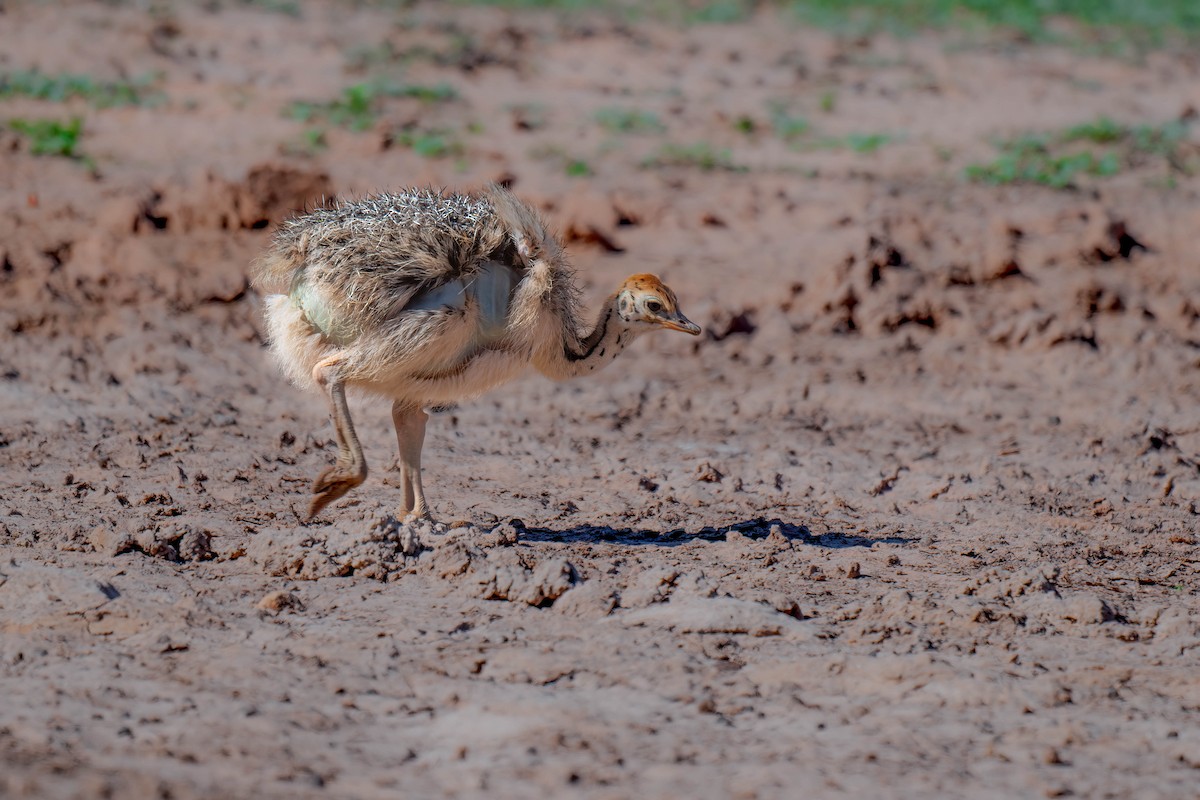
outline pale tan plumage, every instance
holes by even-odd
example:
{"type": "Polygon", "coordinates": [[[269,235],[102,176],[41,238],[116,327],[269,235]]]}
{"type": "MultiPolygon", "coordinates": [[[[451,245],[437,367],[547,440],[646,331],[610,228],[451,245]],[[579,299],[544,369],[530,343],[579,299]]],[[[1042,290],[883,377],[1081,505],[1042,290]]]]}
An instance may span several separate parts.
{"type": "Polygon", "coordinates": [[[635,336],[659,326],[697,334],[701,330],[682,315],[673,292],[652,275],[633,275],[609,298],[590,332],[582,330],[577,291],[561,245],[532,210],[503,188],[491,187],[473,196],[421,190],[381,195],[312,212],[283,224],[255,269],[255,285],[266,294],[266,320],[272,351],[295,383],[321,389],[329,402],[339,445],[338,462],[315,481],[309,517],[365,480],[367,469],[346,402],[347,387],[392,399],[404,493],[400,516],[427,514],[419,471],[427,407],[473,397],[518,375],[529,366],[556,380],[588,373],[611,361],[635,336]]]}

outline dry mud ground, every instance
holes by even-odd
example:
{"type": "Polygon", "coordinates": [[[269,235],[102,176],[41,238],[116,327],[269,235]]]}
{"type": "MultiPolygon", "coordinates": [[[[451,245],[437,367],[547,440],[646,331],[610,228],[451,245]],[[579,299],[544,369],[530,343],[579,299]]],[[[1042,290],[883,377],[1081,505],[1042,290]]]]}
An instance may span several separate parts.
{"type": "Polygon", "coordinates": [[[0,795],[15,797],[763,796],[1194,797],[1200,784],[1200,471],[1200,184],[1186,169],[1152,160],[1066,190],[967,183],[963,167],[993,157],[992,138],[1110,117],[1130,125],[1186,118],[1200,108],[1200,59],[1172,50],[1121,61],[994,38],[837,39],[764,14],[741,24],[692,28],[426,4],[395,11],[304,5],[299,17],[241,5],[15,3],[0,11],[0,69],[156,77],[157,104],[106,108],[11,97],[0,102],[3,119],[82,116],[87,164],[35,155],[13,131],[0,132],[0,795]],[[707,337],[649,336],[600,377],[559,386],[535,377],[434,417],[426,447],[426,477],[440,529],[397,530],[376,524],[399,498],[386,406],[365,404],[357,415],[374,469],[368,483],[308,528],[297,523],[309,482],[334,455],[322,402],[288,386],[267,361],[246,269],[276,220],[323,197],[422,183],[470,187],[501,178],[538,205],[567,237],[591,303],[633,271],[661,272],[707,337]],[[360,132],[325,121],[324,146],[284,109],[378,78],[455,89],[453,100],[385,97],[360,132]],[[791,147],[771,124],[772,102],[810,119],[816,138],[883,131],[893,138],[873,153],[835,146],[791,147]],[[665,142],[710,145],[717,164],[644,165],[665,142]],[[659,128],[607,131],[594,114],[609,107],[653,111],[659,128]],[[444,158],[415,153],[411,134],[438,132],[456,142],[444,158]],[[570,160],[587,162],[591,176],[569,177],[570,160]]]}

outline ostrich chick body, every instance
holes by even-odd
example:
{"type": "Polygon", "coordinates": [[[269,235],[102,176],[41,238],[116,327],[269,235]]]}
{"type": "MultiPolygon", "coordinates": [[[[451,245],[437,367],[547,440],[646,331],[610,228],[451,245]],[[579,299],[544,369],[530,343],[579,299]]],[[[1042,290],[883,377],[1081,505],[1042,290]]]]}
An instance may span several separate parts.
{"type": "Polygon", "coordinates": [[[556,380],[587,374],[611,362],[635,337],[660,327],[699,335],[701,329],[680,313],[675,294],[654,275],[632,275],[607,300],[589,331],[581,324],[578,294],[561,245],[531,209],[501,187],[491,187],[474,196],[420,190],[381,195],[312,212],[284,223],[255,267],[255,284],[266,294],[265,313],[272,352],[295,383],[321,391],[329,403],[339,449],[337,461],[315,481],[308,519],[364,481],[368,470],[346,401],[347,388],[391,399],[404,495],[397,517],[427,516],[419,466],[427,416],[423,408],[468,399],[511,379],[530,366],[556,380]]]}

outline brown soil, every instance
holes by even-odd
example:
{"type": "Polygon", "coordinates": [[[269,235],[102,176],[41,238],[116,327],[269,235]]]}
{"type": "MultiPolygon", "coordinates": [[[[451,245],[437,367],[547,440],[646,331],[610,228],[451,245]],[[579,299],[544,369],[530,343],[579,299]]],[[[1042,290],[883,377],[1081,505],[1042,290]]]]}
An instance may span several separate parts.
{"type": "Polygon", "coordinates": [[[1176,119],[1200,107],[1200,60],[1181,53],[1121,62],[994,39],[839,40],[767,14],[735,26],[681,28],[425,4],[399,12],[307,4],[299,18],[239,4],[182,4],[153,14],[125,4],[0,3],[0,68],[84,72],[103,79],[159,73],[164,105],[101,109],[8,98],[1,118],[84,115],[83,150],[97,166],[32,155],[12,131],[0,134],[0,795],[18,797],[770,796],[1189,797],[1200,783],[1200,588],[1197,522],[1200,505],[1200,182],[1156,161],[1071,190],[967,184],[962,169],[993,154],[989,138],[1111,116],[1130,123],[1176,119]],[[558,385],[535,377],[433,417],[426,446],[426,483],[440,528],[403,529],[380,522],[399,499],[387,407],[367,403],[357,412],[373,476],[308,528],[297,523],[311,480],[334,456],[323,403],[289,386],[268,363],[246,270],[276,220],[323,197],[426,183],[467,188],[507,179],[566,233],[590,301],[634,271],[660,272],[707,336],[649,336],[599,378],[558,385]],[[458,89],[448,103],[392,97],[366,132],[329,128],[326,148],[307,152],[301,124],[280,112],[293,100],[324,100],[378,73],[458,89]],[[874,153],[790,147],[770,130],[770,101],[785,101],[829,136],[881,131],[897,138],[874,153]],[[664,141],[728,148],[738,170],[640,166],[664,141]],[[665,132],[608,134],[593,117],[608,106],[654,110],[665,132]],[[406,129],[454,130],[462,152],[436,160],[403,145],[406,129]],[[593,176],[567,177],[569,159],[586,159],[593,176]]]}

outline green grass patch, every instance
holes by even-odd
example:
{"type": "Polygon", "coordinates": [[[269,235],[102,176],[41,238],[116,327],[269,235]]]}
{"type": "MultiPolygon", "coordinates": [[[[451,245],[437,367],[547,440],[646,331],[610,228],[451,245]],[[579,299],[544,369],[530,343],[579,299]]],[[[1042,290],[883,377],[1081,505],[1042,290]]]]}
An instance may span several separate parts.
{"type": "Polygon", "coordinates": [[[1200,4],[1192,0],[786,0],[781,5],[792,9],[804,21],[845,33],[861,33],[882,30],[903,35],[927,28],[1005,28],[1017,31],[1034,41],[1053,41],[1062,37],[1054,32],[1054,22],[1061,19],[1070,20],[1091,36],[1112,41],[1129,41],[1142,44],[1159,44],[1173,35],[1195,38],[1200,34],[1200,4]]]}
{"type": "Polygon", "coordinates": [[[1077,141],[1081,140],[1104,144],[1117,141],[1123,137],[1126,132],[1125,128],[1107,117],[1102,117],[1094,121],[1081,124],[1068,129],[1062,138],[1067,141],[1077,141]]]}
{"type": "Polygon", "coordinates": [[[807,139],[794,143],[794,149],[803,150],[835,150],[848,149],[858,154],[868,155],[876,152],[885,145],[894,141],[898,138],[892,134],[880,133],[853,133],[843,136],[824,136],[807,139]]]}
{"type": "Polygon", "coordinates": [[[682,23],[728,23],[744,21],[765,5],[789,12],[802,21],[851,36],[881,31],[905,35],[928,29],[980,29],[1003,28],[1016,31],[1034,41],[1055,41],[1062,37],[1055,32],[1055,20],[1072,20],[1088,38],[1150,45],[1159,44],[1173,36],[1200,39],[1200,4],[1193,0],[689,0],[683,3],[673,0],[455,0],[460,4],[577,12],[603,12],[634,21],[649,18],[682,23]]]}
{"type": "Polygon", "coordinates": [[[1032,183],[1058,189],[1074,186],[1079,177],[1084,175],[1102,177],[1114,175],[1120,171],[1121,162],[1115,154],[1098,155],[1089,151],[1063,155],[1054,154],[1045,143],[1036,137],[1026,137],[1003,144],[1001,155],[995,160],[986,164],[970,165],[966,171],[968,179],[993,185],[1002,185],[1014,183],[1032,183]]]}
{"type": "Polygon", "coordinates": [[[573,177],[585,177],[593,174],[593,170],[587,162],[581,159],[570,159],[565,166],[565,171],[568,176],[573,177]]]}
{"type": "Polygon", "coordinates": [[[376,92],[366,84],[358,84],[346,88],[339,98],[325,102],[296,101],[290,105],[288,112],[292,118],[305,123],[322,121],[357,131],[366,130],[374,124],[378,115],[379,98],[376,92]]]}
{"type": "Polygon", "coordinates": [[[967,166],[966,175],[970,180],[996,185],[1028,183],[1059,189],[1074,186],[1081,177],[1107,178],[1125,169],[1155,162],[1166,164],[1170,170],[1190,175],[1196,172],[1195,145],[1188,143],[1188,125],[1178,121],[1156,126],[1148,125],[1128,126],[1102,116],[1094,121],[1074,126],[1060,133],[1033,134],[998,142],[1000,153],[994,161],[967,166]]]}
{"type": "Polygon", "coordinates": [[[460,5],[490,6],[515,9],[534,9],[564,11],[574,11],[615,10],[622,8],[622,4],[611,0],[455,0],[460,5]]]}
{"type": "Polygon", "coordinates": [[[864,154],[870,154],[876,152],[879,148],[893,140],[891,135],[879,133],[854,133],[847,135],[844,139],[845,144],[854,152],[864,154]]]}
{"type": "Polygon", "coordinates": [[[587,177],[596,173],[590,163],[582,157],[573,155],[560,145],[549,143],[543,143],[529,149],[528,154],[533,158],[553,164],[555,169],[562,169],[565,174],[570,177],[587,177]]]}
{"type": "Polygon", "coordinates": [[[383,93],[389,97],[395,97],[414,98],[424,102],[430,103],[447,102],[458,98],[457,90],[445,82],[432,85],[410,84],[384,88],[383,93]]]}
{"type": "Polygon", "coordinates": [[[418,84],[401,84],[376,81],[356,84],[345,88],[340,96],[330,101],[320,102],[295,101],[288,108],[288,113],[292,118],[305,123],[323,122],[357,131],[364,131],[372,127],[377,120],[385,100],[389,98],[413,98],[429,103],[450,101],[457,97],[457,92],[452,86],[442,83],[430,86],[418,84]]]}
{"type": "Polygon", "coordinates": [[[250,7],[269,12],[276,13],[295,18],[302,18],[302,13],[301,4],[296,0],[243,0],[244,4],[250,7]]]}
{"type": "Polygon", "coordinates": [[[630,134],[648,134],[665,132],[666,128],[655,112],[634,109],[606,108],[596,112],[595,119],[603,128],[613,133],[630,134]]]}
{"type": "MultiPolygon", "coordinates": [[[[768,104],[768,113],[772,132],[796,150],[831,149],[848,149],[861,154],[871,154],[898,138],[890,134],[882,133],[853,133],[840,137],[821,135],[804,116],[790,112],[783,103],[775,101],[768,104]]],[[[832,112],[836,103],[836,96],[829,91],[821,96],[819,104],[823,112],[832,112]]],[[[745,132],[751,132],[754,128],[745,129],[738,127],[745,132]]]]}
{"type": "Polygon", "coordinates": [[[643,162],[642,166],[651,168],[674,167],[696,168],[707,171],[720,169],[724,170],[745,171],[733,162],[731,152],[727,149],[717,149],[707,142],[699,142],[691,144],[665,143],[654,154],[643,162]]]}
{"type": "Polygon", "coordinates": [[[753,5],[743,0],[709,0],[705,2],[695,2],[684,5],[683,9],[684,21],[691,23],[706,23],[713,24],[734,23],[742,21],[748,18],[753,10],[753,5]]]}
{"type": "Polygon", "coordinates": [[[24,97],[52,102],[64,102],[77,98],[84,99],[96,107],[102,108],[118,106],[158,105],[163,99],[163,94],[152,87],[157,78],[150,76],[131,81],[99,81],[87,75],[69,73],[49,74],[34,70],[19,70],[0,73],[0,99],[24,97]]]}
{"type": "Polygon", "coordinates": [[[412,150],[416,154],[426,158],[436,159],[463,156],[465,148],[452,132],[444,129],[431,129],[425,130],[411,129],[397,131],[392,137],[392,142],[412,150]]]}
{"type": "Polygon", "coordinates": [[[54,156],[67,158],[81,162],[94,169],[94,162],[88,157],[80,152],[79,146],[83,131],[83,120],[77,116],[65,121],[49,119],[9,119],[9,127],[17,134],[28,142],[29,152],[37,156],[54,156]]]}
{"type": "Polygon", "coordinates": [[[480,5],[523,10],[548,10],[562,12],[602,12],[633,22],[650,19],[688,24],[710,24],[733,23],[743,21],[753,13],[756,3],[752,0],[665,0],[454,0],[460,5],[480,5]]]}
{"type": "Polygon", "coordinates": [[[786,141],[793,141],[802,137],[808,133],[811,127],[808,121],[802,116],[787,113],[782,107],[775,105],[770,108],[771,125],[775,134],[786,141]]]}
{"type": "Polygon", "coordinates": [[[1128,129],[1126,134],[1129,139],[1134,153],[1161,156],[1172,162],[1177,163],[1187,160],[1185,150],[1195,151],[1196,147],[1187,148],[1189,125],[1185,122],[1176,120],[1160,126],[1138,126],[1128,129]]]}
{"type": "Polygon", "coordinates": [[[311,157],[328,148],[328,143],[325,129],[318,127],[314,127],[305,130],[299,135],[281,145],[281,152],[287,155],[311,157]]]}
{"type": "Polygon", "coordinates": [[[83,124],[82,119],[74,117],[64,123],[57,120],[41,119],[32,120],[18,119],[10,120],[9,126],[28,141],[30,153],[37,155],[61,156],[71,158],[80,157],[77,147],[82,134],[83,124]]]}

